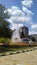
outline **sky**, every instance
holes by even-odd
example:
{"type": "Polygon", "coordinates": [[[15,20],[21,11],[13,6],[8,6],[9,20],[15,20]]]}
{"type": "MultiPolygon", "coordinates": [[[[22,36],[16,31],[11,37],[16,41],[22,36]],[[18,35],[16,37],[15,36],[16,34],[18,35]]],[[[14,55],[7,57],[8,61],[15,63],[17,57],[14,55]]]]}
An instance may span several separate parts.
{"type": "Polygon", "coordinates": [[[10,25],[11,29],[15,29],[20,27],[23,26],[27,26],[29,29],[29,34],[37,34],[37,0],[0,0],[0,4],[1,4],[5,5],[6,9],[4,12],[6,13],[8,10],[9,15],[11,15],[11,17],[7,20],[12,24],[10,25]]]}

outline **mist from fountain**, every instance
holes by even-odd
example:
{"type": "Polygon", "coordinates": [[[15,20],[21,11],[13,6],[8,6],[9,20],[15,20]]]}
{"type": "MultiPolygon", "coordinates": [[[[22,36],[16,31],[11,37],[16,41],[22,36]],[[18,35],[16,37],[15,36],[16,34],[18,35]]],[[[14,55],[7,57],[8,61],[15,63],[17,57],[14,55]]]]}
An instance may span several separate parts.
{"type": "Polygon", "coordinates": [[[17,28],[13,33],[12,35],[11,42],[16,43],[16,42],[20,42],[21,41],[19,31],[17,28]]]}

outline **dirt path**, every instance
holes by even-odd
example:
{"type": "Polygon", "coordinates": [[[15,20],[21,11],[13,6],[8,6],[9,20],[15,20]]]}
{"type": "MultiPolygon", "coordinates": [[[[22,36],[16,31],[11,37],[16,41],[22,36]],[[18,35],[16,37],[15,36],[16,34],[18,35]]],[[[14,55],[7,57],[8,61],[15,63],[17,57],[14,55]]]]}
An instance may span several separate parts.
{"type": "Polygon", "coordinates": [[[12,55],[11,55],[0,57],[0,65],[37,65],[37,50],[33,51],[23,53],[12,55]]]}

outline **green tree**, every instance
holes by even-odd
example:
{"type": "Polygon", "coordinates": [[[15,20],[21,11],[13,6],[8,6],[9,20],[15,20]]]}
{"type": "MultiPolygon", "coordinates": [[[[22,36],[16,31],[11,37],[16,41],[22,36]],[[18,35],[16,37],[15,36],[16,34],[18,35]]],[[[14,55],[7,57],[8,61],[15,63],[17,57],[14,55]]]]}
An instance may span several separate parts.
{"type": "Polygon", "coordinates": [[[0,5],[0,37],[10,37],[11,33],[10,27],[9,26],[10,24],[6,19],[10,17],[10,16],[7,11],[5,14],[4,12],[6,10],[5,5],[4,7],[1,3],[0,5]]]}
{"type": "Polygon", "coordinates": [[[35,42],[35,37],[33,36],[31,36],[31,40],[35,42]]]}

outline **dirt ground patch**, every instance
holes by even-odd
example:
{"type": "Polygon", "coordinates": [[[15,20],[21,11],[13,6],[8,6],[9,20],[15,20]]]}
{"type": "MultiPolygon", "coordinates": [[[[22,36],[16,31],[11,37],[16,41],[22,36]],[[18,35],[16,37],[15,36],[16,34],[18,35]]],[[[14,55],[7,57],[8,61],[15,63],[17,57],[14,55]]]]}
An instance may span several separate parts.
{"type": "Polygon", "coordinates": [[[0,57],[0,65],[37,65],[37,50],[34,50],[34,51],[22,53],[13,55],[11,55],[0,57]]]}

